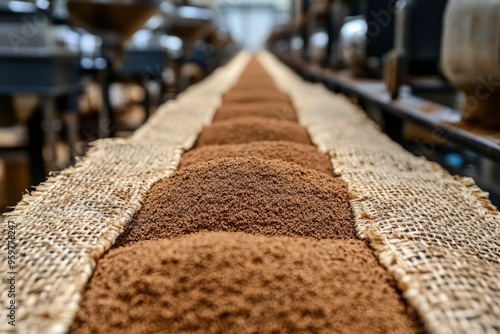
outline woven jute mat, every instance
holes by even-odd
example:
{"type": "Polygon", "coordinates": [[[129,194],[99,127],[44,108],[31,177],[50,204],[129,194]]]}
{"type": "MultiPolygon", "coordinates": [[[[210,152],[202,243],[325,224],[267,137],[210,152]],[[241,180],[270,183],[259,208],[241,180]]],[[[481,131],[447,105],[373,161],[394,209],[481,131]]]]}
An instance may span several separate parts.
{"type": "Polygon", "coordinates": [[[30,194],[25,195],[12,212],[5,215],[2,225],[2,249],[0,255],[2,266],[2,278],[0,284],[1,315],[0,332],[39,333],[66,333],[78,308],[82,290],[92,274],[97,261],[112,245],[125,226],[141,207],[143,198],[155,182],[172,174],[177,168],[182,152],[192,146],[203,126],[209,124],[221,102],[221,97],[236,81],[249,59],[249,54],[242,53],[226,66],[216,71],[200,84],[193,86],[175,100],[162,106],[148,122],[129,139],[112,139],[96,141],[84,159],[73,167],[51,177],[30,194]],[[13,244],[8,244],[9,228],[11,237],[15,235],[15,261],[12,268],[8,268],[8,251],[14,249],[13,244]],[[9,304],[15,302],[16,312],[15,327],[8,324],[9,304]],[[15,297],[9,294],[10,276],[14,276],[15,297]]]}
{"type": "Polygon", "coordinates": [[[433,333],[500,333],[500,213],[490,203],[487,195],[478,188],[472,179],[453,177],[435,164],[414,156],[385,136],[364,114],[361,110],[342,96],[333,94],[322,86],[305,82],[268,53],[262,53],[260,59],[281,89],[289,93],[296,107],[300,121],[308,130],[313,142],[322,150],[330,153],[335,172],[349,183],[351,202],[356,218],[357,230],[360,237],[367,239],[375,250],[381,263],[394,275],[405,298],[419,314],[427,331],[433,333]]]}

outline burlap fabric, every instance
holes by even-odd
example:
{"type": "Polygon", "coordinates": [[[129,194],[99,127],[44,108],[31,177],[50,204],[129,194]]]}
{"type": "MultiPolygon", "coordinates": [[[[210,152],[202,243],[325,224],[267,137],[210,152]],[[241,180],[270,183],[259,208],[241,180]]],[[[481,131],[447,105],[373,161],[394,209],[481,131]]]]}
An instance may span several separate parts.
{"type": "Polygon", "coordinates": [[[66,333],[77,310],[82,290],[93,272],[96,262],[111,246],[126,224],[140,208],[143,198],[155,182],[172,174],[177,168],[182,152],[192,146],[203,126],[209,123],[221,102],[221,96],[235,83],[249,58],[248,54],[242,53],[228,65],[218,70],[201,83],[190,88],[175,101],[166,104],[139,130],[129,140],[115,139],[96,141],[84,160],[74,167],[63,171],[50,178],[30,194],[25,195],[13,211],[5,216],[2,228],[2,249],[0,255],[2,266],[2,279],[0,285],[1,314],[0,331],[26,333],[66,333]],[[16,328],[7,324],[6,309],[10,300],[8,296],[9,285],[7,281],[7,221],[15,223],[16,243],[16,328]]]}
{"type": "Polygon", "coordinates": [[[381,263],[394,275],[404,296],[412,307],[416,309],[424,323],[425,329],[432,333],[500,333],[500,214],[490,203],[487,195],[480,190],[471,179],[451,176],[437,165],[412,155],[386,137],[359,109],[342,96],[332,94],[322,86],[306,83],[266,52],[259,57],[274,78],[279,87],[290,94],[296,107],[301,124],[307,128],[313,141],[322,150],[330,153],[335,172],[348,182],[359,236],[367,239],[375,250],[381,263]]]}

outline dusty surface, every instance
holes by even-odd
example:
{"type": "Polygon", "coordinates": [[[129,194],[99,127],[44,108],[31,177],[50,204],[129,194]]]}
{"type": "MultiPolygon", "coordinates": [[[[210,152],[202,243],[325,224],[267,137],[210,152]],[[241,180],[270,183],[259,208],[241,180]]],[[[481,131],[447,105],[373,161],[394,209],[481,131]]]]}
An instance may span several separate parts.
{"type": "Polygon", "coordinates": [[[83,302],[73,327],[73,333],[305,333],[416,333],[409,319],[389,276],[377,263],[370,251],[362,241],[318,241],[280,237],[266,237],[235,233],[210,233],[169,240],[139,243],[129,247],[111,250],[101,261],[84,296],[83,302]]]}

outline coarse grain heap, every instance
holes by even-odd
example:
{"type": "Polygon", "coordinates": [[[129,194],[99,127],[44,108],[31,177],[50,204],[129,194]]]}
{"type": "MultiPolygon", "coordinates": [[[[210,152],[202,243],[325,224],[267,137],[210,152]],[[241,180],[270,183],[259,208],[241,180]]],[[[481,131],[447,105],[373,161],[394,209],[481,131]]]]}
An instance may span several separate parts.
{"type": "Polygon", "coordinates": [[[194,233],[218,231],[229,232],[242,232],[272,236],[285,236],[321,239],[351,239],[356,237],[352,214],[348,201],[348,188],[344,181],[313,170],[306,169],[295,164],[274,160],[264,160],[257,158],[224,158],[194,165],[179,171],[173,176],[157,183],[151,190],[145,200],[144,205],[134,220],[117,241],[117,246],[126,246],[139,241],[172,238],[194,233]]]}
{"type": "Polygon", "coordinates": [[[139,243],[132,246],[112,250],[100,263],[86,292],[72,332],[76,334],[91,333],[319,333],[416,333],[415,329],[408,317],[389,276],[377,263],[370,251],[362,241],[320,241],[282,237],[266,237],[237,233],[202,233],[180,238],[139,243]]]}
{"type": "Polygon", "coordinates": [[[278,92],[278,90],[275,85],[270,79],[266,78],[255,77],[251,77],[244,80],[242,80],[235,85],[231,90],[232,91],[246,91],[258,89],[262,89],[270,91],[278,92]]]}
{"type": "Polygon", "coordinates": [[[259,141],[288,141],[306,144],[311,144],[308,134],[306,130],[294,122],[262,117],[241,117],[217,122],[204,129],[199,136],[196,147],[208,145],[238,144],[259,141]]]}
{"type": "Polygon", "coordinates": [[[223,96],[223,103],[241,103],[260,102],[264,102],[271,101],[285,103],[291,103],[289,96],[283,92],[270,90],[262,88],[256,88],[249,90],[232,90],[227,93],[223,96]]]}
{"type": "Polygon", "coordinates": [[[320,153],[314,146],[282,141],[265,141],[263,142],[254,142],[246,144],[224,145],[213,145],[205,146],[189,151],[182,157],[180,169],[199,163],[222,158],[236,158],[255,157],[270,160],[280,160],[297,164],[305,168],[323,172],[329,175],[333,175],[332,165],[328,155],[320,153]]]}
{"type": "Polygon", "coordinates": [[[229,119],[248,116],[272,118],[293,121],[297,121],[296,113],[292,106],[288,103],[274,102],[254,103],[231,103],[223,105],[217,112],[214,118],[214,122],[229,119]]]}
{"type": "Polygon", "coordinates": [[[183,155],[180,168],[172,177],[161,180],[154,185],[144,200],[144,205],[117,240],[113,248],[98,264],[97,269],[84,294],[81,306],[72,328],[72,333],[293,333],[414,333],[418,331],[387,272],[379,266],[371,251],[363,241],[357,240],[353,214],[350,206],[348,185],[340,178],[333,176],[330,159],[312,146],[307,131],[296,123],[295,111],[289,97],[277,89],[271,77],[256,60],[252,59],[239,82],[223,98],[224,103],[215,116],[214,123],[201,132],[195,149],[183,155]]]}

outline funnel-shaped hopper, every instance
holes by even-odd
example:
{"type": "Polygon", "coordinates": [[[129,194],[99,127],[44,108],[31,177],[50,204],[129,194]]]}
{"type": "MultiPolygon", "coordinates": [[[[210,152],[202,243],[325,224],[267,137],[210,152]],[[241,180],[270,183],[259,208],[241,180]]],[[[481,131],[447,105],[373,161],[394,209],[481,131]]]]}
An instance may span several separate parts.
{"type": "Polygon", "coordinates": [[[219,18],[218,15],[217,8],[212,0],[202,0],[200,1],[195,1],[196,5],[185,4],[181,1],[174,1],[174,3],[166,2],[163,3],[160,8],[163,15],[168,24],[169,28],[168,33],[181,38],[182,39],[189,39],[196,35],[205,27],[209,25],[215,25],[219,18]]]}
{"type": "Polygon", "coordinates": [[[123,44],[138,30],[159,10],[160,0],[68,0],[68,8],[71,22],[75,25],[86,29],[92,33],[100,36],[103,40],[103,52],[112,57],[115,61],[123,55],[123,44]]]}

